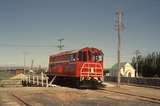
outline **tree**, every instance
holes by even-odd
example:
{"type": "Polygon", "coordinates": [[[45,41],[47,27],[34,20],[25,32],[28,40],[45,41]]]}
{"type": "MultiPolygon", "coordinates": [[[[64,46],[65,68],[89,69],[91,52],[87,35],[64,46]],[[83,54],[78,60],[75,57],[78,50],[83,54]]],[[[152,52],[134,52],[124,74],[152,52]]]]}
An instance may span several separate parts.
{"type": "Polygon", "coordinates": [[[146,57],[138,56],[136,57],[138,58],[134,57],[132,59],[132,63],[130,64],[132,64],[135,69],[136,67],[136,63],[137,61],[135,60],[138,60],[138,74],[143,76],[144,77],[150,77],[159,76],[160,78],[160,52],[154,52],[150,54],[149,53],[146,57]]]}

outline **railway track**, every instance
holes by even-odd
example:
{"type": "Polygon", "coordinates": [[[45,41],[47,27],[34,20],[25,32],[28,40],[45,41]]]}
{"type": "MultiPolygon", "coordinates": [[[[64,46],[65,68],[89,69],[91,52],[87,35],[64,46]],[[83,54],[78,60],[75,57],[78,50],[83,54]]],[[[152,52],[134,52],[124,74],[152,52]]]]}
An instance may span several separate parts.
{"type": "Polygon", "coordinates": [[[160,98],[151,97],[140,95],[135,94],[131,93],[123,92],[111,90],[105,89],[100,89],[102,90],[97,90],[98,92],[105,93],[110,93],[108,92],[112,93],[124,95],[134,97],[139,100],[150,102],[158,104],[160,104],[160,98]]]}
{"type": "Polygon", "coordinates": [[[16,95],[14,94],[12,94],[12,96],[22,103],[24,106],[32,106],[29,104],[27,104],[29,103],[25,101],[16,95]]]}
{"type": "MultiPolygon", "coordinates": [[[[13,92],[11,93],[10,94],[11,98],[12,96],[12,101],[16,101],[17,103],[18,104],[13,106],[55,106],[59,105],[57,106],[61,105],[61,102],[57,102],[56,100],[57,99],[50,96],[48,96],[46,92],[34,92],[33,90],[33,93],[29,91],[30,92],[23,92],[17,93],[17,94],[13,92]]],[[[5,104],[4,106],[6,106],[5,104]]]]}
{"type": "Polygon", "coordinates": [[[32,106],[25,101],[21,99],[21,98],[14,94],[10,92],[5,93],[7,92],[1,92],[1,95],[3,95],[3,98],[0,98],[0,106],[32,106]]]}

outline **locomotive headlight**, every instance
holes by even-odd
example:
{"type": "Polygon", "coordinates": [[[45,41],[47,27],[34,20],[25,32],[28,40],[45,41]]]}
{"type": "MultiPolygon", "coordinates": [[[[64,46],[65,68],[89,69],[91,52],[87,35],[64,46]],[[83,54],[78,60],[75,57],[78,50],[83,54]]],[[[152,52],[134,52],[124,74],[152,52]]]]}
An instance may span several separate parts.
{"type": "Polygon", "coordinates": [[[96,80],[98,80],[98,78],[96,77],[93,78],[96,80]]]}
{"type": "Polygon", "coordinates": [[[84,80],[84,77],[81,77],[81,80],[84,80]]]}

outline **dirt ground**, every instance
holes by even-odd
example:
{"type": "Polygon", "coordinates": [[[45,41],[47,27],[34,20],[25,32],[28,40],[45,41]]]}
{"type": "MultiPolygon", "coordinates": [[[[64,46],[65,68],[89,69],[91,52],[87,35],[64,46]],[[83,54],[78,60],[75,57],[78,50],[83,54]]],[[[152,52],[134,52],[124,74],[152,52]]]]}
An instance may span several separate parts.
{"type": "Polygon", "coordinates": [[[155,89],[138,87],[126,86],[122,86],[121,88],[117,88],[113,86],[111,87],[106,87],[105,89],[109,91],[103,92],[105,90],[96,90],[84,89],[80,89],[64,87],[57,86],[57,87],[50,88],[34,87],[30,87],[10,88],[0,88],[0,106],[129,106],[159,106],[160,104],[155,102],[143,100],[134,96],[126,95],[120,93],[110,92],[113,91],[137,94],[141,96],[148,96],[148,97],[160,99],[160,94],[159,89],[155,89]]]}

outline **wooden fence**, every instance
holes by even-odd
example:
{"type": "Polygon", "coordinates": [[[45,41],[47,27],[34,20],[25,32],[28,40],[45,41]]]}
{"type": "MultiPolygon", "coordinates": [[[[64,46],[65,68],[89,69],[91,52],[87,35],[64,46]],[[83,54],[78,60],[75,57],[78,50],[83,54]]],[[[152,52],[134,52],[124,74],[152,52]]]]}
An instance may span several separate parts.
{"type": "Polygon", "coordinates": [[[48,77],[46,76],[42,73],[41,74],[41,75],[28,74],[26,78],[27,79],[22,80],[22,85],[25,86],[35,86],[48,87],[49,85],[48,81],[48,77]]]}

